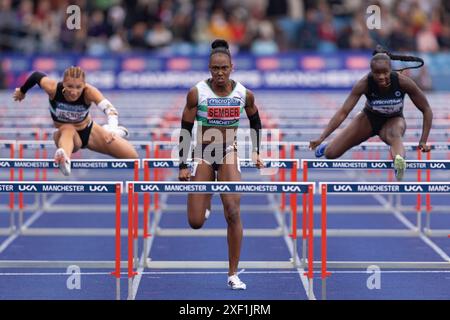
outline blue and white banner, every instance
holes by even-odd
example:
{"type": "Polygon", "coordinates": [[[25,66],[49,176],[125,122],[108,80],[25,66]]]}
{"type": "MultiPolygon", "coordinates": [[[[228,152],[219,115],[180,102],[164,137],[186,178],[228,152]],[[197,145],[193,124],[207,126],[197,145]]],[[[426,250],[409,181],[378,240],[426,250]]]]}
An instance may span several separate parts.
{"type": "MultiPolygon", "coordinates": [[[[149,168],[178,168],[179,162],[178,160],[170,159],[142,159],[144,167],[147,162],[149,168]]],[[[265,164],[266,168],[287,168],[285,169],[293,168],[295,162],[298,168],[299,164],[299,160],[295,159],[276,159],[268,160],[264,159],[265,164]]],[[[239,162],[241,168],[256,168],[255,164],[252,160],[248,159],[240,159],[239,162]]],[[[187,162],[189,167],[193,165],[191,160],[187,162]]]]}
{"type": "MultiPolygon", "coordinates": [[[[74,169],[134,169],[135,161],[138,161],[138,168],[139,166],[140,160],[136,159],[118,160],[112,159],[98,160],[94,160],[85,159],[81,160],[71,160],[71,168],[74,169]]],[[[22,168],[26,169],[28,168],[41,169],[48,168],[46,169],[58,168],[53,159],[19,159],[15,160],[11,159],[0,159],[0,168],[22,168]]]]}
{"type": "MultiPolygon", "coordinates": [[[[390,147],[384,143],[369,143],[367,144],[363,144],[356,146],[352,147],[352,151],[385,151],[389,150],[390,147]]],[[[430,144],[431,150],[439,150],[443,151],[450,150],[450,144],[430,144]]],[[[415,144],[404,144],[404,147],[406,151],[417,151],[419,145],[415,144]]],[[[418,133],[419,136],[422,133],[418,133]]]]}
{"type": "Polygon", "coordinates": [[[164,182],[152,181],[150,182],[127,182],[127,190],[130,183],[133,183],[133,191],[139,193],[143,192],[156,193],[253,193],[307,193],[309,184],[313,186],[313,183],[289,183],[253,182],[164,182]]]}
{"type": "Polygon", "coordinates": [[[450,193],[450,182],[438,183],[377,183],[356,183],[334,182],[324,182],[320,184],[319,189],[322,190],[322,186],[326,185],[327,193],[340,194],[354,193],[363,194],[375,194],[398,193],[408,193],[412,194],[425,193],[450,193]]]}
{"type": "MultiPolygon", "coordinates": [[[[71,54],[45,55],[0,54],[0,61],[8,90],[22,85],[30,72],[34,70],[39,70],[56,79],[61,79],[65,68],[72,65],[81,66],[87,73],[87,81],[100,89],[124,89],[128,90],[145,89],[179,89],[188,90],[198,81],[211,77],[208,69],[209,55],[183,55],[134,54],[94,56],[71,54]]],[[[314,90],[342,89],[349,90],[361,78],[370,71],[371,52],[354,52],[342,51],[333,53],[294,52],[267,56],[256,56],[249,54],[238,54],[233,56],[234,71],[232,77],[251,89],[314,90]]],[[[428,54],[411,54],[421,56],[426,62],[427,69],[411,70],[411,77],[420,78],[424,72],[431,80],[433,89],[447,91],[450,86],[450,54],[443,52],[428,54]]]]}
{"type": "Polygon", "coordinates": [[[0,193],[18,192],[31,193],[116,193],[116,185],[119,184],[122,186],[122,182],[50,182],[33,182],[31,181],[15,182],[0,181],[0,193]]]}
{"type": "MultiPolygon", "coordinates": [[[[318,169],[393,169],[394,167],[393,161],[385,160],[323,160],[305,159],[301,160],[302,168],[305,162],[307,163],[307,168],[318,169]]],[[[407,169],[420,169],[443,170],[450,170],[450,160],[424,160],[418,161],[411,160],[413,161],[406,161],[407,169]]]]}

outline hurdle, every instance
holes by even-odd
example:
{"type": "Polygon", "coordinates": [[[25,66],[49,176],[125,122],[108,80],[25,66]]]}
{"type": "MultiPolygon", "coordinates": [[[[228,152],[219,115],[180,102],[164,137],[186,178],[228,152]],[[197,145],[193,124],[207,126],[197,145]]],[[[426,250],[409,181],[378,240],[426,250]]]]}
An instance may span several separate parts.
{"type": "MultiPolygon", "coordinates": [[[[366,170],[370,169],[379,170],[393,170],[393,162],[386,160],[333,160],[301,159],[301,166],[303,169],[303,180],[305,183],[308,179],[308,170],[315,169],[339,169],[366,170]]],[[[417,193],[417,203],[415,209],[417,214],[416,225],[416,230],[399,230],[395,229],[383,230],[379,229],[349,230],[330,230],[330,236],[358,236],[361,232],[366,236],[417,236],[421,231],[422,227],[421,214],[422,210],[421,201],[421,193],[417,193]]],[[[431,180],[430,170],[450,170],[450,160],[406,160],[407,170],[423,170],[427,170],[427,183],[431,180]]],[[[424,232],[428,235],[445,237],[450,233],[450,229],[435,230],[431,229],[431,207],[429,197],[429,193],[424,192],[427,196],[427,200],[424,232]]],[[[369,208],[368,206],[347,208],[339,208],[339,206],[328,208],[334,212],[378,212],[382,211],[391,212],[391,207],[387,206],[380,208],[369,208]]],[[[397,201],[394,208],[400,211],[405,210],[411,210],[411,206],[402,206],[400,198],[401,194],[398,194],[397,201]]],[[[449,206],[437,207],[432,210],[448,212],[449,206]]],[[[418,179],[420,183],[420,171],[418,171],[418,179]]],[[[395,193],[389,193],[390,196],[395,193]]]]}
{"type": "MultiPolygon", "coordinates": [[[[0,235],[7,235],[14,231],[15,226],[14,217],[14,193],[11,192],[9,195],[9,203],[6,205],[0,205],[1,211],[9,211],[10,213],[9,224],[9,228],[0,228],[0,235]]],[[[16,145],[16,140],[0,140],[0,149],[9,149],[9,155],[12,159],[15,157],[16,145]]],[[[9,169],[9,178],[11,181],[14,180],[14,169],[9,169]]],[[[4,168],[7,167],[2,164],[4,163],[0,163],[0,168],[4,168]]]]}
{"type": "MultiPolygon", "coordinates": [[[[403,194],[417,194],[422,193],[445,194],[450,194],[450,182],[433,183],[429,182],[420,182],[412,183],[404,182],[394,183],[386,182],[382,183],[378,182],[320,182],[319,187],[322,205],[321,216],[321,229],[319,233],[321,238],[321,261],[313,263],[315,267],[320,267],[321,271],[322,287],[322,299],[326,299],[326,279],[331,275],[326,268],[350,268],[357,269],[366,268],[371,265],[376,265],[381,268],[400,269],[404,268],[413,269],[441,269],[450,270],[450,261],[441,262],[419,261],[398,261],[394,262],[378,261],[327,261],[327,238],[328,234],[327,225],[327,209],[328,203],[327,194],[339,195],[360,194],[384,194],[388,193],[403,194]]],[[[312,259],[312,251],[308,255],[308,260],[312,259]]],[[[310,217],[312,218],[311,212],[310,217]]]]}
{"type": "MultiPolygon", "coordinates": [[[[17,229],[20,234],[38,236],[65,236],[69,235],[76,236],[110,236],[114,234],[114,229],[96,228],[22,228],[23,224],[23,218],[25,207],[23,201],[19,201],[18,222],[17,229]]],[[[140,159],[90,159],[84,159],[82,160],[71,160],[71,167],[74,169],[113,169],[115,170],[130,169],[134,170],[134,178],[138,178],[138,170],[140,166],[140,159]]],[[[0,165],[4,168],[8,168],[12,170],[17,169],[57,169],[57,165],[55,164],[53,159],[15,159],[5,158],[0,160],[0,165]]],[[[49,213],[58,213],[70,211],[79,211],[81,207],[79,205],[58,205],[43,203],[42,210],[49,213]]],[[[110,212],[109,205],[89,205],[89,212],[110,212]]],[[[11,219],[12,223],[9,234],[16,229],[14,214],[14,202],[11,208],[11,219]]]]}
{"type": "MultiPolygon", "coordinates": [[[[287,269],[301,267],[297,258],[297,207],[296,194],[308,193],[311,204],[313,200],[314,188],[314,183],[292,182],[182,182],[168,182],[152,181],[146,182],[126,181],[126,189],[128,193],[129,217],[133,212],[133,197],[135,193],[180,193],[184,194],[189,193],[235,193],[258,194],[279,193],[283,192],[293,194],[293,220],[291,237],[293,241],[293,248],[292,257],[287,261],[240,261],[239,266],[241,268],[287,269]]],[[[228,261],[155,261],[148,257],[145,261],[145,267],[152,269],[162,269],[197,268],[201,269],[208,268],[228,269],[228,261]]],[[[128,260],[129,294],[131,291],[133,278],[136,274],[133,268],[133,241],[129,240],[128,260]]],[[[132,234],[135,227],[132,220],[129,220],[129,234],[132,234]]],[[[147,256],[148,250],[143,250],[147,256]]]]}
{"type": "Polygon", "coordinates": [[[82,268],[111,268],[115,270],[111,273],[116,279],[116,299],[120,299],[120,280],[121,268],[127,266],[126,262],[121,262],[121,205],[122,181],[113,181],[109,182],[99,181],[68,182],[62,181],[43,182],[27,181],[16,182],[6,181],[0,181],[0,193],[15,193],[19,192],[28,193],[87,194],[104,194],[115,195],[115,234],[115,248],[114,252],[115,258],[111,261],[57,261],[53,260],[49,261],[43,260],[0,260],[0,268],[66,268],[72,265],[76,265],[82,268]]]}
{"type": "MultiPolygon", "coordinates": [[[[142,159],[142,165],[144,169],[144,181],[150,181],[150,169],[173,168],[178,168],[179,159],[161,158],[154,158],[152,159],[142,159]]],[[[259,170],[283,169],[290,170],[291,174],[290,182],[297,182],[297,172],[299,165],[299,159],[264,159],[267,168],[259,170]]],[[[283,219],[283,225],[277,228],[271,230],[263,229],[249,229],[245,230],[245,236],[281,236],[283,233],[285,219],[283,219]]],[[[156,235],[165,236],[189,236],[194,234],[194,230],[167,229],[159,228],[156,231],[156,235]]],[[[150,206],[151,200],[151,194],[145,193],[144,196],[144,238],[152,235],[148,231],[150,206]]],[[[226,236],[226,230],[222,229],[210,229],[208,230],[195,230],[195,236],[226,236]]],[[[265,212],[274,210],[270,207],[264,206],[261,208],[253,205],[248,207],[241,206],[242,210],[251,210],[259,212],[265,212]]],[[[251,159],[240,159],[240,165],[242,169],[251,168],[257,168],[251,159]]],[[[185,212],[187,207],[184,205],[179,206],[171,205],[170,209],[185,212]]],[[[153,210],[157,211],[160,207],[155,205],[153,210]]],[[[192,161],[188,161],[188,166],[192,166],[192,161]]],[[[156,182],[158,177],[155,173],[154,177],[156,182]]],[[[292,213],[293,204],[292,202],[290,208],[292,213]]],[[[157,196],[156,193],[152,195],[157,196]]],[[[163,210],[168,208],[164,207],[163,210]]]]}

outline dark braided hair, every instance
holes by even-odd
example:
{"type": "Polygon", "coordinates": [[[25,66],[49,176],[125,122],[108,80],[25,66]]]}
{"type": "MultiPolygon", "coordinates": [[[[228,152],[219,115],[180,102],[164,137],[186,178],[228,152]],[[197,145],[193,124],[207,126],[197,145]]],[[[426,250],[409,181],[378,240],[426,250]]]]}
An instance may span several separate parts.
{"type": "Polygon", "coordinates": [[[231,56],[228,43],[226,40],[221,39],[217,39],[213,41],[211,45],[211,50],[210,57],[215,54],[218,53],[222,53],[228,55],[230,58],[231,60],[231,56]]]}
{"type": "Polygon", "coordinates": [[[420,57],[404,55],[398,55],[390,53],[387,49],[383,48],[381,45],[377,45],[375,49],[372,53],[373,57],[372,60],[384,59],[378,54],[384,54],[386,55],[392,60],[407,62],[417,62],[418,64],[419,65],[409,66],[398,69],[394,69],[394,71],[398,71],[399,72],[403,71],[407,69],[413,69],[422,67],[424,65],[424,61],[420,57]]]}

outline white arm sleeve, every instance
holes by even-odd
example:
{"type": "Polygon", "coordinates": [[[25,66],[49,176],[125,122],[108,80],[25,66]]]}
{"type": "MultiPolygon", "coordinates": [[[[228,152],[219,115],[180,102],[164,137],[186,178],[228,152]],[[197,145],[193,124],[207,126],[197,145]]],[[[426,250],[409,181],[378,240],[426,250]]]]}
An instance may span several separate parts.
{"type": "Polygon", "coordinates": [[[104,99],[96,105],[103,111],[105,115],[107,115],[108,120],[108,124],[113,127],[117,127],[118,125],[118,112],[116,108],[106,99],[104,99]]]}

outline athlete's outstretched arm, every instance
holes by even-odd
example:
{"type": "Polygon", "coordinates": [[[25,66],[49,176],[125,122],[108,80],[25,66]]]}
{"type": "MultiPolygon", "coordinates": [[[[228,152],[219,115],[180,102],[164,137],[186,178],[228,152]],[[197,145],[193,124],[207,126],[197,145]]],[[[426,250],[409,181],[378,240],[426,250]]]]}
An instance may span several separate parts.
{"type": "Polygon", "coordinates": [[[367,75],[354,85],[349,95],[345,101],[342,106],[334,115],[329,122],[327,126],[319,138],[315,140],[310,141],[310,149],[315,149],[319,145],[331,134],[336,130],[347,117],[348,115],[353,109],[355,107],[361,96],[367,89],[367,75]]]}
{"type": "Polygon", "coordinates": [[[16,88],[13,97],[14,101],[21,101],[25,98],[26,92],[37,84],[52,98],[55,95],[57,86],[57,81],[48,77],[44,73],[36,71],[29,76],[25,82],[20,88],[16,88]]]}
{"type": "Polygon", "coordinates": [[[399,84],[405,91],[409,96],[416,107],[422,112],[423,116],[422,134],[419,143],[419,148],[424,152],[429,152],[431,149],[431,147],[426,145],[428,138],[432,125],[433,113],[425,95],[423,92],[412,79],[400,74],[399,77],[399,84]]]}
{"type": "Polygon", "coordinates": [[[250,122],[250,126],[251,132],[250,132],[252,143],[252,158],[255,163],[256,167],[259,169],[264,167],[264,161],[259,157],[260,151],[260,142],[262,125],[257,107],[255,103],[255,100],[253,92],[247,89],[246,98],[245,110],[248,118],[250,122]]]}
{"type": "Polygon", "coordinates": [[[85,99],[87,103],[94,102],[102,111],[107,117],[108,123],[108,129],[113,130],[117,128],[119,122],[118,118],[119,114],[117,110],[110,101],[106,99],[102,93],[95,87],[89,84],[86,84],[85,93],[85,99]]]}
{"type": "Polygon", "coordinates": [[[186,104],[183,111],[181,122],[181,128],[179,140],[179,162],[180,160],[179,169],[179,181],[185,181],[189,180],[190,176],[190,172],[187,166],[187,159],[189,154],[192,136],[192,128],[193,128],[197,112],[198,98],[198,91],[196,87],[192,87],[188,93],[186,100],[186,104]]]}

